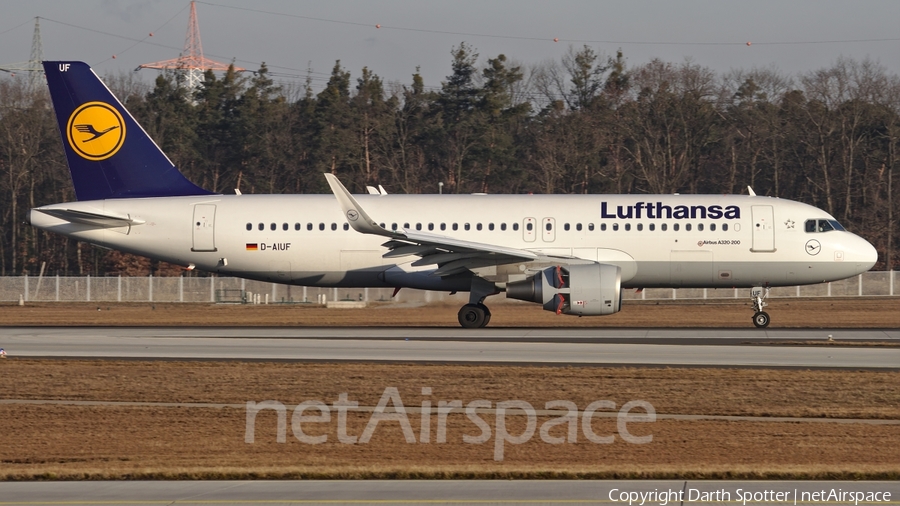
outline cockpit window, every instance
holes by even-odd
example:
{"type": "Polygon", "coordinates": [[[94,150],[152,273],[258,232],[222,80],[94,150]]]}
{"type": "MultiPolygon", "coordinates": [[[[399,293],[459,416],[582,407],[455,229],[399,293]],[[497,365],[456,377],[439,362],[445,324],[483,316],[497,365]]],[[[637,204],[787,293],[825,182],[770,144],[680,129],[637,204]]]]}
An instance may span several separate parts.
{"type": "Polygon", "coordinates": [[[835,230],[840,231],[845,231],[844,227],[840,223],[835,220],[826,220],[822,219],[816,220],[812,219],[805,222],[805,231],[808,233],[818,233],[831,231],[835,230]]]}

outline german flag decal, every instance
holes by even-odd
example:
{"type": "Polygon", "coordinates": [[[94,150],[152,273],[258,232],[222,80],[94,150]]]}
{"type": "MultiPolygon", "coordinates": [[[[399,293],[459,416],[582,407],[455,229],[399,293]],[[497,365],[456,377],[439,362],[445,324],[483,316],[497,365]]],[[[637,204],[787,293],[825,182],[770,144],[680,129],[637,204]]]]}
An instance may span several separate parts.
{"type": "Polygon", "coordinates": [[[246,246],[246,250],[249,251],[257,251],[259,248],[257,243],[247,243],[246,246]]]}

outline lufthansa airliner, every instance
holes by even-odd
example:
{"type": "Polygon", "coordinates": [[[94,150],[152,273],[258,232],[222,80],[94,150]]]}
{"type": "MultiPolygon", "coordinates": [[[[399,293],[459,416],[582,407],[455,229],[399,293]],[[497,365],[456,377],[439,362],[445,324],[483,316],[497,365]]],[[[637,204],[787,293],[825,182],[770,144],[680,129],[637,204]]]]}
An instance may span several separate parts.
{"type": "Polygon", "coordinates": [[[287,284],[323,287],[392,287],[469,293],[469,302],[460,309],[457,320],[465,328],[485,327],[492,317],[484,299],[495,294],[535,303],[558,314],[585,316],[614,314],[621,309],[622,289],[663,288],[749,288],[756,327],[766,327],[771,319],[764,309],[769,288],[840,280],[869,270],[878,259],[875,248],[819,208],[789,200],[751,195],[395,195],[371,187],[368,194],[352,195],[333,174],[325,174],[333,195],[223,195],[204,190],[185,178],[86,63],[53,61],[44,66],[77,201],[32,208],[29,217],[31,225],[81,241],[214,273],[287,284]]]}

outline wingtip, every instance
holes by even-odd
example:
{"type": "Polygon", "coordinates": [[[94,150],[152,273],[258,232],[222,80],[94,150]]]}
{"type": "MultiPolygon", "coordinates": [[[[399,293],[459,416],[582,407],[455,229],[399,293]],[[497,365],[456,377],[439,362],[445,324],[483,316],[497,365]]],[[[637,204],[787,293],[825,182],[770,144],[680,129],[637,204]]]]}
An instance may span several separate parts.
{"type": "Polygon", "coordinates": [[[380,226],[365,212],[356,200],[334,174],[325,173],[326,180],[339,203],[350,226],[358,232],[392,237],[393,234],[380,226]]]}

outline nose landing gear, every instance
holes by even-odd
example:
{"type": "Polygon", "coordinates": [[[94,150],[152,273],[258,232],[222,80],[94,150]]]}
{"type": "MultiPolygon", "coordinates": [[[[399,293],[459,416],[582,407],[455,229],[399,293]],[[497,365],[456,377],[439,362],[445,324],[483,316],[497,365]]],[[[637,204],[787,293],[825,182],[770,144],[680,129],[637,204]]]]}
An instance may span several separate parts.
{"type": "Polygon", "coordinates": [[[765,301],[769,294],[769,287],[752,287],[751,292],[752,308],[754,311],[754,315],[752,321],[757,328],[764,328],[768,326],[770,322],[770,317],[768,313],[762,310],[769,304],[765,301]]]}

